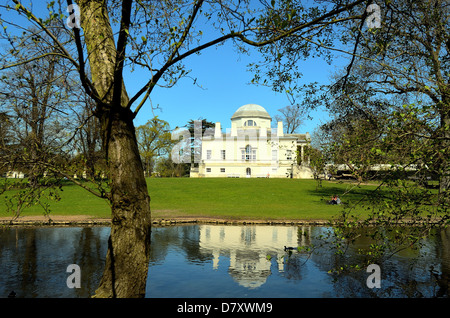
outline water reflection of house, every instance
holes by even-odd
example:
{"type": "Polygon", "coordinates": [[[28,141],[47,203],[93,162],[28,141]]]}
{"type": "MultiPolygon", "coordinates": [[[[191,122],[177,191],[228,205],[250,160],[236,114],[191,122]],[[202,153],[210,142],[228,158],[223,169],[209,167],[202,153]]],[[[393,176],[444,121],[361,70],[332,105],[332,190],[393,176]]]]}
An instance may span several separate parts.
{"type": "MultiPolygon", "coordinates": [[[[272,258],[276,260],[278,271],[284,271],[284,263],[283,256],[285,255],[284,246],[295,246],[307,244],[309,237],[302,234],[307,228],[287,226],[288,227],[256,226],[219,226],[203,225],[199,227],[200,235],[200,251],[212,254],[213,258],[213,267],[215,269],[228,264],[218,264],[224,261],[220,257],[229,257],[228,270],[233,279],[241,285],[248,288],[256,288],[264,284],[271,273],[272,262],[267,259],[267,255],[271,255],[272,258]]],[[[310,233],[309,229],[306,233],[310,233]]]]}

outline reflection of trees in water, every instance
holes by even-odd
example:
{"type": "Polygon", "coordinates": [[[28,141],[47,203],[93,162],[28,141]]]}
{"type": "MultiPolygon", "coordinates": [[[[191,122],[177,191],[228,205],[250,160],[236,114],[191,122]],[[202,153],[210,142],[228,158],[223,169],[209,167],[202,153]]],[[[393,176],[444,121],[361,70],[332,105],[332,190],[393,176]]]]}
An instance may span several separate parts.
{"type": "Polygon", "coordinates": [[[284,277],[285,277],[290,280],[302,280],[304,271],[306,270],[305,265],[304,267],[306,261],[304,256],[296,255],[295,254],[289,255],[289,253],[287,253],[284,259],[284,277]]]}
{"type": "MultiPolygon", "coordinates": [[[[37,255],[36,236],[36,232],[32,230],[27,229],[26,233],[24,233],[23,242],[24,246],[23,257],[24,261],[18,263],[20,268],[21,284],[21,289],[24,290],[33,286],[31,290],[35,291],[36,290],[35,286],[37,282],[37,273],[36,275],[37,267],[37,262],[38,258],[37,255]]],[[[38,297],[33,291],[32,297],[38,297]]],[[[16,236],[20,232],[16,231],[16,236]]]]}
{"type": "Polygon", "coordinates": [[[85,227],[81,229],[78,237],[73,240],[78,244],[74,244],[73,263],[79,265],[82,271],[82,276],[83,288],[77,289],[73,289],[77,297],[84,297],[93,295],[100,281],[105,262],[105,258],[107,250],[107,245],[104,237],[98,234],[98,228],[92,227],[85,227]]]}
{"type": "Polygon", "coordinates": [[[151,244],[150,255],[150,263],[156,263],[163,262],[167,255],[170,248],[178,248],[186,253],[186,258],[191,262],[204,262],[212,259],[212,256],[201,253],[199,243],[199,227],[194,225],[195,226],[181,226],[159,227],[152,228],[152,243],[156,242],[155,244],[151,244]]]}
{"type": "Polygon", "coordinates": [[[395,262],[391,264],[386,263],[380,264],[381,272],[381,289],[367,287],[367,280],[372,272],[367,273],[365,269],[349,271],[332,274],[334,292],[337,297],[356,298],[356,297],[371,298],[391,298],[406,297],[417,298],[427,296],[428,293],[424,293],[428,288],[430,281],[420,282],[413,278],[412,272],[404,265],[395,262]]]}
{"type": "Polygon", "coordinates": [[[450,228],[448,228],[439,232],[436,236],[435,252],[438,257],[441,261],[440,268],[440,272],[432,273],[437,285],[436,296],[439,297],[443,297],[445,296],[450,297],[450,240],[450,228]]]}
{"type": "Polygon", "coordinates": [[[106,235],[101,235],[106,228],[88,227],[84,228],[20,228],[6,229],[0,232],[0,242],[6,246],[4,253],[0,248],[0,264],[2,264],[2,271],[0,271],[0,297],[6,297],[5,293],[9,293],[13,289],[16,293],[16,297],[88,297],[92,295],[99,281],[106,251],[106,235]],[[66,280],[69,275],[66,271],[68,264],[78,264],[81,269],[81,289],[70,289],[66,287],[66,280]]]}
{"type": "Polygon", "coordinates": [[[200,243],[199,245],[200,238],[200,234],[199,230],[197,226],[185,226],[181,227],[182,231],[182,236],[180,244],[183,249],[186,253],[187,259],[191,262],[198,263],[202,263],[206,261],[210,261],[212,259],[212,255],[202,253],[200,250],[200,243]]]}
{"type": "Polygon", "coordinates": [[[0,248],[0,264],[2,265],[0,275],[0,289],[1,291],[0,298],[5,298],[13,289],[16,293],[16,297],[37,297],[39,278],[37,274],[40,260],[38,250],[37,234],[35,229],[5,228],[0,233],[0,242],[5,246],[14,248],[0,248]]]}
{"type": "Polygon", "coordinates": [[[380,289],[371,289],[367,287],[366,281],[370,274],[366,272],[367,263],[364,255],[360,253],[362,249],[366,248],[371,244],[371,240],[363,235],[346,249],[344,254],[339,254],[327,236],[317,236],[313,239],[311,244],[315,246],[311,259],[322,271],[332,271],[333,286],[336,297],[409,297],[413,298],[424,297],[449,297],[450,257],[450,228],[431,235],[421,243],[418,249],[406,249],[377,262],[381,269],[381,279],[382,285],[380,289]],[[359,271],[347,265],[364,264],[359,271]],[[342,271],[333,271],[345,267],[342,271]]]}
{"type": "MultiPolygon", "coordinates": [[[[0,263],[2,267],[0,274],[0,297],[5,297],[13,288],[17,293],[17,297],[73,297],[89,297],[97,287],[106,253],[106,241],[109,233],[103,228],[87,227],[69,229],[8,229],[0,232],[0,243],[7,248],[0,248],[0,263]],[[65,289],[65,281],[69,274],[64,271],[70,263],[78,264],[82,271],[82,289],[65,289]],[[60,276],[52,281],[46,278],[56,275],[57,271],[60,276]]],[[[260,233],[251,227],[244,227],[237,232],[237,244],[232,237],[225,235],[226,228],[222,226],[217,234],[218,240],[213,242],[213,246],[218,246],[220,253],[230,259],[228,274],[240,284],[250,288],[256,288],[264,284],[269,276],[273,274],[274,266],[279,266],[280,275],[289,280],[300,281],[314,274],[311,266],[305,266],[305,262],[313,262],[314,271],[327,272],[342,265],[363,261],[363,257],[357,251],[371,243],[367,238],[362,237],[347,249],[345,254],[337,255],[324,234],[328,231],[323,228],[298,227],[293,230],[294,240],[289,244],[301,246],[313,246],[313,253],[293,251],[290,257],[288,252],[284,253],[283,248],[286,235],[264,230],[264,234],[277,239],[274,247],[263,245],[270,241],[259,242],[263,247],[250,244],[256,242],[260,233]],[[228,248],[224,248],[230,238],[232,243],[228,248]],[[268,253],[272,256],[271,261],[266,258],[268,253]]],[[[366,285],[367,277],[372,273],[366,273],[365,267],[358,271],[329,275],[333,290],[330,297],[449,297],[450,265],[450,229],[445,229],[424,240],[418,251],[403,251],[379,264],[381,268],[381,289],[369,289],[366,285]]],[[[175,226],[162,228],[153,228],[152,236],[151,262],[162,262],[170,250],[176,249],[182,252],[188,262],[195,263],[208,262],[214,258],[209,249],[200,249],[200,232],[198,226],[175,226]]]]}

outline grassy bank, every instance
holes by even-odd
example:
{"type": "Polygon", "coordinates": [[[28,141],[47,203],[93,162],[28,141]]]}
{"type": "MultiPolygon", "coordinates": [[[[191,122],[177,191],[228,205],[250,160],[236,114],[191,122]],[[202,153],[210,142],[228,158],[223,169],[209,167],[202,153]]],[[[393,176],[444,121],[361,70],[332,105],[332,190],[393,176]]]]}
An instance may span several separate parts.
{"type": "MultiPolygon", "coordinates": [[[[177,214],[203,217],[207,216],[240,219],[329,219],[334,216],[340,207],[328,205],[326,201],[334,194],[340,195],[346,191],[348,184],[341,184],[324,182],[322,187],[316,189],[316,182],[312,180],[280,179],[179,179],[176,183],[169,179],[149,179],[149,185],[152,201],[152,208],[155,216],[163,213],[167,210],[177,214]]],[[[355,202],[365,193],[373,187],[355,188],[351,193],[341,197],[345,203],[355,202]]]]}
{"type": "MultiPolygon", "coordinates": [[[[237,219],[262,219],[266,220],[277,219],[298,220],[331,219],[342,207],[325,204],[333,194],[340,195],[343,202],[349,204],[355,202],[371,191],[375,186],[366,186],[353,188],[349,193],[343,195],[350,186],[348,183],[340,183],[323,181],[322,187],[317,188],[317,183],[313,180],[281,179],[225,179],[153,178],[147,180],[151,199],[152,217],[157,218],[188,217],[203,217],[237,219]]],[[[61,201],[51,203],[51,214],[56,215],[88,215],[99,218],[106,218],[110,216],[110,210],[107,202],[94,196],[85,190],[73,184],[67,184],[61,193],[61,201]]],[[[42,209],[38,206],[32,206],[24,211],[22,215],[42,215],[42,209]]],[[[0,207],[0,216],[11,216],[6,213],[4,194],[1,198],[0,207]]]]}

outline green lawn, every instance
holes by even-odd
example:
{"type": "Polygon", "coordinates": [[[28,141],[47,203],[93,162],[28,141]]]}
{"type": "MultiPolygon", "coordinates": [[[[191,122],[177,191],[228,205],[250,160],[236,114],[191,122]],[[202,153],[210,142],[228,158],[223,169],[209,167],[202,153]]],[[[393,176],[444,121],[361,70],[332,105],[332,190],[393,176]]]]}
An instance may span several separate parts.
{"type": "MultiPolygon", "coordinates": [[[[152,178],[147,180],[151,200],[152,216],[159,218],[167,218],[179,216],[191,217],[208,217],[240,219],[286,219],[290,220],[301,219],[331,219],[342,207],[327,205],[326,201],[334,194],[340,195],[343,202],[349,204],[358,200],[375,186],[365,186],[352,189],[350,193],[342,196],[350,184],[323,181],[321,188],[317,188],[317,183],[313,180],[283,179],[242,179],[220,178],[195,179],[185,178],[152,178]]],[[[61,201],[51,203],[51,213],[55,215],[91,215],[95,217],[109,217],[110,211],[107,202],[94,196],[85,190],[75,185],[69,184],[64,186],[61,195],[61,201]]],[[[22,215],[37,215],[42,214],[42,210],[36,205],[25,210],[22,215]]],[[[0,216],[6,216],[4,194],[1,199],[0,206],[0,216]]]]}
{"type": "MultiPolygon", "coordinates": [[[[328,219],[335,215],[340,207],[327,205],[326,201],[334,194],[343,194],[348,185],[324,182],[322,188],[316,189],[316,182],[312,180],[282,179],[192,179],[187,178],[183,179],[148,179],[153,210],[174,210],[186,215],[222,217],[242,219],[328,219]]],[[[373,187],[366,187],[362,189],[355,189],[352,193],[342,197],[343,201],[348,203],[360,198],[362,194],[373,187]]]]}
{"type": "MultiPolygon", "coordinates": [[[[49,201],[51,213],[57,215],[91,215],[94,217],[110,217],[110,208],[106,201],[95,196],[80,187],[68,181],[59,192],[61,199],[60,201],[49,201]]],[[[6,202],[8,198],[11,198],[16,191],[8,191],[0,196],[0,217],[11,216],[13,215],[7,213],[6,208],[6,202]]],[[[38,205],[33,205],[23,210],[21,216],[30,215],[43,215],[43,209],[38,205]]]]}

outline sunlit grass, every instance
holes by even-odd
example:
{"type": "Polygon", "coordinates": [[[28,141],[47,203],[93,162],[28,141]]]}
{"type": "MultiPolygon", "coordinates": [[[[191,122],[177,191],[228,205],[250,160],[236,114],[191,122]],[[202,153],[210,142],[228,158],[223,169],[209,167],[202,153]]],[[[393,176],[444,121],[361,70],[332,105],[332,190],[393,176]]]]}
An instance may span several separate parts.
{"type": "MultiPolygon", "coordinates": [[[[318,219],[327,220],[335,216],[342,207],[326,204],[333,194],[340,195],[343,202],[348,206],[361,199],[376,186],[364,186],[356,187],[347,183],[342,183],[323,181],[322,187],[318,187],[316,181],[311,180],[263,178],[259,179],[209,178],[196,179],[183,178],[148,178],[147,182],[151,199],[152,217],[167,218],[180,216],[191,217],[203,217],[241,219],[256,219],[273,220],[278,219],[295,220],[299,219],[304,220],[318,219]]],[[[60,193],[61,200],[57,202],[49,202],[52,215],[90,215],[94,217],[110,217],[110,209],[106,200],[98,198],[82,188],[67,182],[60,193]]],[[[14,191],[8,191],[1,196],[0,209],[0,216],[12,216],[6,212],[6,203],[5,194],[10,198],[14,191]]],[[[21,215],[42,215],[42,208],[37,205],[26,208],[21,215]]]]}
{"type": "Polygon", "coordinates": [[[331,219],[342,207],[329,205],[327,203],[333,194],[340,195],[343,202],[348,205],[361,199],[363,195],[369,192],[375,186],[365,186],[361,188],[356,188],[343,195],[348,189],[348,184],[326,182],[322,182],[322,187],[318,188],[315,180],[282,179],[211,179],[148,179],[148,182],[152,200],[152,210],[166,210],[190,216],[219,217],[238,219],[331,219]]]}

